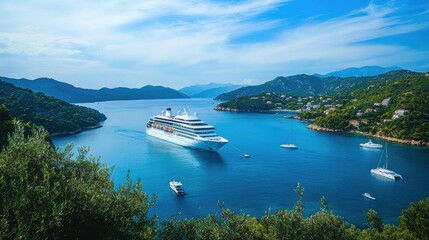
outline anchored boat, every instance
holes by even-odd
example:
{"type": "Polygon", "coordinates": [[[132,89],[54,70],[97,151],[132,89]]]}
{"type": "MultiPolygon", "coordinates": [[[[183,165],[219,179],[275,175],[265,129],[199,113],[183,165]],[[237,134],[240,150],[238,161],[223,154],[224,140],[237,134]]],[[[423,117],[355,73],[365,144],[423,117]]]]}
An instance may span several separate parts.
{"type": "Polygon", "coordinates": [[[381,161],[383,157],[383,154],[379,161],[377,168],[373,169],[371,169],[370,173],[389,179],[394,180],[398,180],[402,179],[402,176],[399,174],[393,171],[388,169],[388,160],[387,147],[387,143],[386,146],[386,163],[385,167],[379,167],[381,161]]]}
{"type": "Polygon", "coordinates": [[[181,182],[173,181],[175,180],[171,181],[170,182],[170,187],[176,194],[176,195],[180,196],[184,196],[185,194],[185,192],[183,188],[182,189],[182,184],[181,182]]]}

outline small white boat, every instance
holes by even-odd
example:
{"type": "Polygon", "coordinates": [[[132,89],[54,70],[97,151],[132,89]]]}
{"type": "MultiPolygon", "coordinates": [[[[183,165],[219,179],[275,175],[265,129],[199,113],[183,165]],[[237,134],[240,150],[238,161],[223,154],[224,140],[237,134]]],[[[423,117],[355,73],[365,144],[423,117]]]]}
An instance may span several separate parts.
{"type": "Polygon", "coordinates": [[[279,146],[283,148],[294,149],[298,149],[298,147],[294,144],[282,144],[279,146]]]}
{"type": "Polygon", "coordinates": [[[379,149],[383,148],[383,145],[379,144],[372,143],[372,142],[370,139],[369,142],[365,143],[361,143],[360,146],[361,147],[366,148],[379,149]]]}
{"type": "Polygon", "coordinates": [[[361,195],[372,200],[377,200],[375,198],[368,193],[364,193],[361,195]]]}
{"type": "Polygon", "coordinates": [[[247,154],[242,155],[245,157],[243,158],[250,158],[250,156],[251,155],[247,154]]]}
{"type": "Polygon", "coordinates": [[[183,188],[182,187],[183,184],[181,182],[173,181],[175,180],[171,181],[170,182],[170,187],[176,194],[176,195],[180,196],[184,196],[185,194],[185,192],[183,188]]]}

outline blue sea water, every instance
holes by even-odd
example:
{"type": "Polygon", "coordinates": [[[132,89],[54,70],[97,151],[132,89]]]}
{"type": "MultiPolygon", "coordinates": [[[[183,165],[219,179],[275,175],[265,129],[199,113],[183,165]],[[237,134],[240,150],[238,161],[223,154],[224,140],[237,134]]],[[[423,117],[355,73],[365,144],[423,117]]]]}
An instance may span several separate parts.
{"type": "MultiPolygon", "coordinates": [[[[386,223],[397,223],[402,210],[409,207],[410,202],[416,202],[429,196],[429,148],[407,146],[388,142],[389,168],[401,174],[404,178],[399,181],[389,181],[371,175],[370,169],[376,167],[382,155],[383,150],[368,150],[360,148],[358,144],[369,141],[364,136],[349,134],[336,134],[313,131],[306,128],[307,124],[291,119],[282,118],[286,114],[266,114],[225,112],[212,110],[218,102],[208,99],[158,100],[117,101],[81,104],[98,110],[108,116],[102,127],[75,135],[53,139],[56,146],[63,147],[69,142],[73,142],[75,147],[90,146],[92,155],[100,156],[100,161],[115,166],[112,177],[116,184],[122,184],[129,169],[134,180],[140,178],[145,192],[151,195],[157,194],[156,204],[151,210],[152,214],[156,213],[161,220],[180,213],[182,218],[186,217],[201,216],[219,211],[218,201],[224,202],[225,207],[257,216],[262,216],[270,207],[272,212],[285,208],[290,209],[296,202],[298,197],[294,190],[299,182],[305,189],[304,200],[305,214],[309,215],[319,210],[319,198],[325,196],[332,211],[341,216],[348,222],[361,227],[365,227],[364,213],[370,209],[375,209],[386,223]],[[146,135],[145,128],[148,119],[168,107],[173,108],[173,113],[185,106],[189,112],[197,112],[202,120],[216,127],[216,132],[231,141],[216,153],[189,149],[146,135]],[[182,182],[187,194],[184,198],[175,196],[169,187],[169,181],[174,179],[182,182]],[[299,146],[298,150],[282,149],[279,144],[291,142],[299,146]],[[376,198],[375,202],[360,195],[366,191],[376,198]],[[250,154],[251,158],[244,158],[243,153],[250,154]]],[[[373,142],[385,144],[380,140],[373,139],[373,142]]]]}

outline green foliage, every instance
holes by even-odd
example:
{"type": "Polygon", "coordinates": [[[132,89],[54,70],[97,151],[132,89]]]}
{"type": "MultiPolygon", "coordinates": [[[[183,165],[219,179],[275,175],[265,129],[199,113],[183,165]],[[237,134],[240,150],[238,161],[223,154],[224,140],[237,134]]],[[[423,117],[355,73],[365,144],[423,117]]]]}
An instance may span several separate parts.
{"type": "Polygon", "coordinates": [[[400,222],[399,227],[404,231],[410,234],[413,238],[420,239],[429,239],[429,198],[419,201],[418,204],[412,203],[408,209],[404,210],[400,218],[400,222]]]}
{"type": "MultiPolygon", "coordinates": [[[[319,115],[314,122],[318,126],[346,131],[355,129],[364,132],[401,139],[405,139],[429,142],[429,108],[429,78],[421,74],[405,77],[393,82],[386,82],[369,88],[335,94],[331,97],[335,102],[340,102],[344,105],[336,108],[327,115],[319,115]],[[407,110],[405,114],[397,119],[392,118],[396,110],[400,109],[407,110]],[[386,106],[375,106],[374,103],[380,103],[386,98],[390,98],[390,103],[386,106]],[[349,121],[354,119],[360,121],[359,127],[352,126],[349,121]],[[358,117],[358,113],[362,115],[358,117]]],[[[312,110],[311,114],[319,114],[319,112],[312,110]]],[[[304,113],[300,115],[303,117],[311,113],[304,113]]]]}
{"type": "Polygon", "coordinates": [[[272,92],[286,94],[290,94],[298,96],[315,96],[323,94],[330,94],[362,88],[387,81],[399,79],[399,78],[416,74],[415,72],[404,70],[400,70],[398,71],[393,71],[376,76],[366,77],[344,77],[346,78],[334,77],[320,78],[316,76],[312,76],[303,74],[285,77],[279,77],[260,85],[243,87],[233,91],[222,94],[215,98],[219,100],[231,100],[239,97],[257,95],[266,92],[272,92]]]}
{"type": "Polygon", "coordinates": [[[88,108],[67,103],[61,100],[51,97],[45,96],[44,94],[32,92],[31,90],[19,88],[7,83],[0,81],[0,104],[4,104],[10,111],[11,115],[25,122],[31,122],[39,126],[42,126],[52,134],[59,133],[65,133],[83,130],[86,128],[97,126],[99,122],[106,119],[104,115],[93,109],[88,108]]]}
{"type": "Polygon", "coordinates": [[[7,140],[8,134],[12,132],[14,129],[13,123],[9,111],[4,105],[0,104],[0,152],[7,143],[7,140]]]}
{"type": "Polygon", "coordinates": [[[382,220],[378,215],[378,214],[374,209],[373,211],[372,209],[367,212],[366,217],[371,227],[372,228],[379,232],[382,232],[383,230],[383,225],[382,220]]]}
{"type": "Polygon", "coordinates": [[[267,104],[268,99],[266,100],[261,98],[255,99],[251,99],[251,97],[240,97],[230,101],[220,104],[216,107],[224,108],[235,109],[239,111],[252,112],[262,112],[274,109],[275,105],[273,104],[267,104]]]}
{"type": "Polygon", "coordinates": [[[77,156],[73,157],[71,144],[63,150],[55,149],[50,143],[45,141],[48,133],[40,128],[35,128],[29,136],[24,135],[24,126],[18,122],[14,133],[10,136],[8,145],[0,155],[0,220],[0,239],[75,239],[79,238],[88,239],[143,239],[154,238],[156,230],[154,226],[156,219],[148,217],[148,210],[154,203],[154,198],[150,199],[147,195],[142,192],[142,186],[139,180],[133,184],[128,173],[126,184],[115,189],[114,183],[110,180],[111,170],[97,159],[88,154],[88,148],[80,148],[77,156]]]}
{"type": "Polygon", "coordinates": [[[222,108],[227,108],[243,112],[266,112],[270,110],[276,110],[280,109],[287,110],[300,110],[304,107],[302,101],[313,101],[313,97],[309,97],[303,98],[295,96],[289,96],[284,94],[278,93],[262,93],[258,95],[247,96],[239,97],[230,101],[219,104],[215,109],[222,108]]]}

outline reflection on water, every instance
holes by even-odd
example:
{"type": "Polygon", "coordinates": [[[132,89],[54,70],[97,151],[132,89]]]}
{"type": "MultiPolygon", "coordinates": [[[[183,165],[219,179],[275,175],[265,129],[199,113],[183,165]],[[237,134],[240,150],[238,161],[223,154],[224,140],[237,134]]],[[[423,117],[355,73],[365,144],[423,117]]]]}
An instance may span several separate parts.
{"type": "Polygon", "coordinates": [[[221,155],[217,152],[202,151],[185,147],[160,139],[150,136],[146,136],[146,140],[149,149],[151,148],[155,151],[162,149],[165,155],[169,155],[176,161],[178,160],[183,162],[184,164],[191,165],[195,167],[204,167],[208,168],[219,167],[224,165],[224,161],[221,155]]]}

